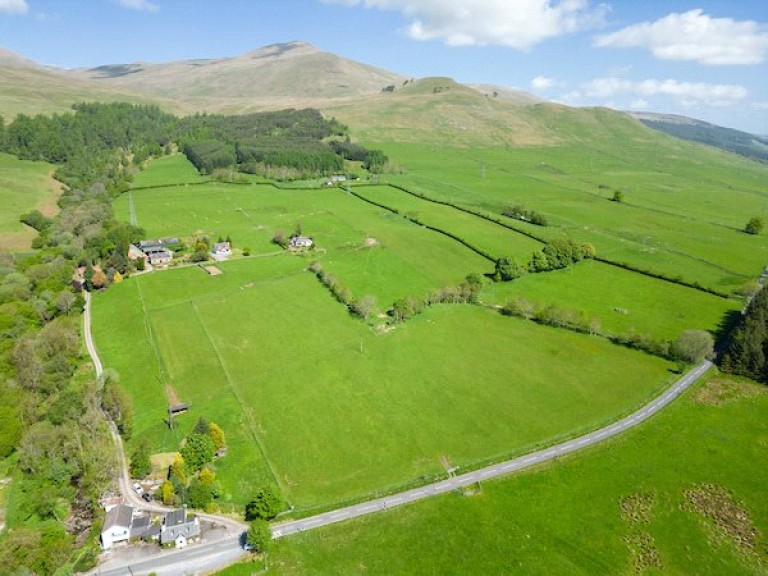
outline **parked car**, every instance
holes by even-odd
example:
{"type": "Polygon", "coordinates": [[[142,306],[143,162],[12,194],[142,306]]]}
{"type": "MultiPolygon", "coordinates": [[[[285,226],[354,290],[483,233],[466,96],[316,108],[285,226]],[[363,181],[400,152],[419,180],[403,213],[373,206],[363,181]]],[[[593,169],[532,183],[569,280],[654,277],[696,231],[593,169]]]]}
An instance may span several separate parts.
{"type": "Polygon", "coordinates": [[[141,496],[143,500],[147,502],[151,502],[152,498],[150,494],[145,492],[141,496]]]}
{"type": "Polygon", "coordinates": [[[143,494],[143,490],[142,486],[138,483],[134,483],[132,486],[133,490],[139,495],[143,494]]]}

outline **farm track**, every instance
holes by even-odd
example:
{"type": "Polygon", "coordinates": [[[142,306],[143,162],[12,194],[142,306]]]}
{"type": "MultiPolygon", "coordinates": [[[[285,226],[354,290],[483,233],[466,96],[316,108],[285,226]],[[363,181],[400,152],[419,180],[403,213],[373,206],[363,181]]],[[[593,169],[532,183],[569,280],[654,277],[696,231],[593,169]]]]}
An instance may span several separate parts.
{"type": "MultiPolygon", "coordinates": [[[[248,525],[229,517],[198,513],[200,518],[225,529],[228,534],[222,541],[191,547],[174,553],[173,559],[170,564],[170,571],[160,570],[161,564],[168,564],[169,554],[158,547],[157,554],[152,560],[143,562],[141,567],[132,563],[103,570],[99,567],[94,568],[88,574],[147,574],[155,572],[159,574],[178,574],[177,565],[184,565],[193,556],[203,556],[208,561],[222,555],[221,544],[227,541],[231,550],[233,541],[238,549],[241,536],[248,525]]],[[[115,445],[120,469],[118,479],[118,486],[125,503],[131,505],[140,510],[163,513],[173,509],[153,502],[145,502],[133,491],[122,440],[115,424],[104,414],[115,445]]],[[[91,294],[85,291],[85,305],[83,317],[83,331],[86,348],[94,366],[96,376],[100,378],[103,373],[103,367],[92,338],[91,325],[91,294]]],[[[233,561],[232,550],[229,554],[221,557],[226,559],[219,568],[233,561]]]]}
{"type": "MultiPolygon", "coordinates": [[[[704,361],[678,379],[660,395],[624,418],[588,433],[527,454],[423,486],[296,520],[279,523],[272,526],[273,538],[279,538],[397,507],[437,495],[458,491],[483,481],[504,476],[549,462],[606,441],[646,421],[672,402],[711,368],[712,362],[704,361]]],[[[223,524],[230,531],[228,536],[215,545],[209,544],[193,546],[170,557],[159,548],[155,558],[138,563],[129,563],[101,573],[120,574],[127,572],[135,575],[156,572],[160,574],[174,574],[192,558],[209,550],[209,559],[224,545],[233,548],[247,525],[226,517],[200,514],[200,517],[223,524]]],[[[131,489],[122,443],[114,424],[109,422],[121,465],[120,489],[127,501],[146,509],[165,511],[167,507],[141,502],[131,489]]],[[[90,294],[86,294],[86,304],[84,316],[84,330],[86,346],[98,375],[102,373],[102,365],[92,340],[90,325],[90,294]]],[[[232,562],[232,557],[228,556],[226,562],[222,561],[220,567],[232,562]]]]}

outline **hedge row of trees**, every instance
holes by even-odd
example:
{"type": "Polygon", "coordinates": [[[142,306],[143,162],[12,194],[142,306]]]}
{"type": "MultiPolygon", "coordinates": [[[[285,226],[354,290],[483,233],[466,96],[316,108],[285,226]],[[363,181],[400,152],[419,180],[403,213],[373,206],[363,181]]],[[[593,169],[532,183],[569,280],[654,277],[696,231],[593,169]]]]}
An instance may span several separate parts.
{"type": "Polygon", "coordinates": [[[356,299],[348,288],[340,283],[333,274],[325,271],[319,262],[312,262],[308,268],[332,294],[338,301],[346,306],[351,313],[367,321],[373,315],[377,313],[377,302],[375,297],[370,295],[363,296],[362,298],[356,299]]]}
{"type": "Polygon", "coordinates": [[[642,350],[651,354],[679,362],[692,363],[714,358],[714,339],[710,333],[699,330],[684,330],[675,341],[668,341],[655,339],[649,335],[639,333],[633,330],[626,334],[614,334],[603,331],[600,319],[596,317],[589,317],[582,311],[554,305],[537,305],[522,297],[515,297],[500,309],[503,315],[520,317],[544,325],[552,326],[604,337],[615,343],[632,348],[642,350]]]}
{"type": "MultiPolygon", "coordinates": [[[[543,243],[547,243],[547,240],[530,231],[512,226],[499,218],[487,214],[479,210],[458,205],[448,201],[435,199],[423,193],[415,191],[399,185],[391,184],[389,185],[413,196],[439,205],[448,206],[465,213],[473,215],[543,243]]],[[[612,260],[603,257],[593,256],[596,260],[648,276],[705,292],[725,298],[731,295],[703,285],[697,281],[686,281],[679,275],[674,276],[625,262],[612,260]]],[[[381,205],[376,204],[396,213],[397,211],[381,205]]],[[[364,197],[357,195],[366,201],[364,197]]]]}
{"type": "Polygon", "coordinates": [[[541,251],[534,252],[527,265],[519,264],[512,258],[500,258],[496,263],[494,277],[495,281],[510,281],[529,273],[537,273],[565,268],[584,259],[590,259],[595,257],[594,247],[590,244],[579,244],[570,239],[553,239],[546,243],[541,251]]]}
{"type": "Polygon", "coordinates": [[[545,216],[538,212],[529,209],[522,205],[515,205],[505,209],[502,213],[506,217],[524,221],[533,224],[541,226],[547,226],[548,222],[545,216]]]}
{"type": "Polygon", "coordinates": [[[439,289],[435,290],[424,298],[408,297],[401,298],[395,301],[387,313],[393,323],[399,323],[419,314],[432,305],[443,303],[476,303],[483,283],[482,277],[477,274],[470,274],[458,286],[439,289]]]}

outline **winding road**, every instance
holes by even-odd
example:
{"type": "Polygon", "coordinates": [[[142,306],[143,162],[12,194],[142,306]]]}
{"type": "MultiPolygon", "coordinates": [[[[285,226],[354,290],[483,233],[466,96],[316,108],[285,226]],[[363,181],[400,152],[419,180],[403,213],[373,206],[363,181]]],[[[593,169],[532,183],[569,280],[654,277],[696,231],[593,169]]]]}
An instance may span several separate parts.
{"type": "MultiPolygon", "coordinates": [[[[607,440],[649,419],[677,398],[712,366],[711,362],[703,361],[647,404],[624,418],[597,430],[540,450],[427,485],[297,520],[274,524],[272,528],[273,538],[279,538],[392,508],[469,486],[478,482],[503,476],[565,456],[607,440]]],[[[135,562],[106,571],[93,571],[100,574],[148,574],[154,571],[158,574],[191,574],[214,569],[232,562],[243,553],[238,544],[240,536],[247,525],[225,517],[199,514],[201,518],[226,526],[231,533],[215,543],[203,544],[172,553],[158,550],[155,558],[135,562]]],[[[167,510],[164,506],[146,504],[132,492],[120,437],[113,422],[109,423],[118,448],[121,467],[120,489],[125,499],[139,507],[159,511],[167,510]]],[[[87,292],[84,318],[86,345],[98,375],[102,373],[102,366],[92,341],[90,327],[90,296],[87,292]]]]}

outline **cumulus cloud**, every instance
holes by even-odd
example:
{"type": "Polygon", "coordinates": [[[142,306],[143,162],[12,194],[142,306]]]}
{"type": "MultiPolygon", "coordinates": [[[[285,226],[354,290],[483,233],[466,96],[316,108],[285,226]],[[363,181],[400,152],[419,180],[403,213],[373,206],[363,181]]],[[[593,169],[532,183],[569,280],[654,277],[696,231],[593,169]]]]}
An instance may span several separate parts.
{"type": "Polygon", "coordinates": [[[25,0],[0,0],[0,13],[21,14],[25,14],[28,10],[28,6],[25,0]]]}
{"type": "Polygon", "coordinates": [[[531,87],[535,90],[545,91],[556,87],[562,86],[561,82],[555,79],[544,76],[538,76],[531,81],[531,87]]]}
{"type": "Polygon", "coordinates": [[[743,86],[727,84],[717,84],[682,82],[672,79],[661,80],[649,79],[637,82],[613,77],[596,78],[583,87],[583,93],[589,98],[611,98],[617,95],[625,94],[636,97],[645,98],[662,95],[673,97],[680,105],[691,106],[705,105],[710,106],[730,106],[742,101],[749,94],[743,86]]]}
{"type": "Polygon", "coordinates": [[[117,3],[123,7],[135,10],[155,12],[159,9],[158,5],[148,0],[116,0],[117,3]]]}
{"type": "Polygon", "coordinates": [[[608,9],[604,4],[591,9],[588,0],[481,0],[454,0],[450,2],[443,0],[321,0],[330,3],[398,11],[409,21],[408,34],[416,40],[443,40],[446,44],[454,46],[477,45],[499,45],[524,50],[546,39],[601,25],[608,9]]]}
{"type": "Polygon", "coordinates": [[[694,61],[707,65],[751,65],[763,63],[768,53],[768,26],[752,21],[738,21],[728,18],[713,18],[707,15],[700,8],[683,13],[672,13],[654,22],[646,22],[630,26],[610,34],[599,36],[595,39],[595,45],[602,47],[633,48],[646,48],[658,59],[694,61]]]}

